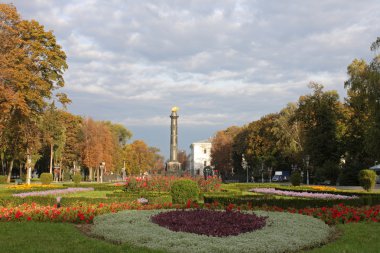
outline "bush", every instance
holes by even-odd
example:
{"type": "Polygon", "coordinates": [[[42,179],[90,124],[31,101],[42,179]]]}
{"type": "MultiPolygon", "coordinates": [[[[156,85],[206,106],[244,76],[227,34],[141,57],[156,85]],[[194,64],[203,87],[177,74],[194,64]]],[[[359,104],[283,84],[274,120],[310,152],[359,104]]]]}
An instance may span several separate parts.
{"type": "Polygon", "coordinates": [[[180,180],[176,181],[173,183],[170,191],[172,198],[173,203],[177,204],[183,204],[187,202],[189,200],[197,200],[198,198],[199,192],[200,190],[196,182],[193,181],[188,179],[183,179],[185,180],[180,180]]]}
{"type": "Polygon", "coordinates": [[[71,175],[68,171],[64,171],[66,172],[63,172],[62,177],[63,181],[69,181],[71,179],[71,175]]]}
{"type": "Polygon", "coordinates": [[[75,184],[79,184],[81,182],[82,176],[78,174],[72,176],[73,181],[75,184]]]}
{"type": "Polygon", "coordinates": [[[49,173],[42,173],[40,176],[40,180],[43,185],[49,185],[53,180],[53,175],[49,173]]]}
{"type": "Polygon", "coordinates": [[[293,186],[300,186],[301,182],[301,176],[299,172],[296,172],[292,173],[292,174],[290,178],[290,181],[293,186]]]}
{"type": "Polygon", "coordinates": [[[4,184],[7,183],[7,176],[1,175],[0,176],[0,184],[4,184]]]}
{"type": "Polygon", "coordinates": [[[363,189],[369,192],[370,191],[375,187],[376,181],[376,177],[377,177],[376,173],[372,170],[371,170],[365,169],[367,170],[361,170],[359,173],[359,182],[363,189]]]}

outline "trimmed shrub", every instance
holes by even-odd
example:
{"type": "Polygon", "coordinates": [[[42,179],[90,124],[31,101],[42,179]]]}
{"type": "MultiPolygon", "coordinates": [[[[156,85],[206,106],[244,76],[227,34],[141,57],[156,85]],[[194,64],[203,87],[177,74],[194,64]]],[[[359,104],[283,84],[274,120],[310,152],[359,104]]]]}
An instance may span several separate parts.
{"type": "Polygon", "coordinates": [[[4,184],[7,183],[7,176],[1,175],[0,176],[0,184],[4,184]]]}
{"type": "Polygon", "coordinates": [[[49,185],[53,180],[53,175],[49,173],[42,173],[40,176],[40,180],[43,185],[49,185]]]}
{"type": "Polygon", "coordinates": [[[297,208],[297,209],[309,207],[311,208],[318,207],[331,207],[335,205],[342,204],[349,206],[365,206],[380,205],[380,196],[376,195],[372,195],[365,196],[355,199],[348,199],[344,200],[334,199],[316,199],[296,198],[292,199],[278,198],[267,198],[256,196],[231,196],[204,196],[204,203],[212,204],[217,202],[218,204],[226,206],[230,204],[241,205],[247,205],[253,207],[274,206],[282,208],[297,208]]]}
{"type": "Polygon", "coordinates": [[[361,170],[359,173],[359,182],[363,189],[369,192],[375,187],[376,181],[376,177],[377,177],[376,173],[372,170],[367,169],[365,170],[361,170]]]}
{"type": "Polygon", "coordinates": [[[62,177],[63,181],[69,181],[71,179],[71,175],[68,171],[64,171],[66,172],[63,172],[62,177]]]}
{"type": "Polygon", "coordinates": [[[82,176],[78,174],[72,176],[73,181],[75,184],[79,184],[81,182],[82,176]]]}
{"type": "Polygon", "coordinates": [[[197,200],[200,190],[196,182],[192,181],[193,180],[183,179],[185,180],[180,180],[176,181],[173,183],[170,191],[172,198],[173,203],[177,204],[183,204],[187,202],[189,200],[197,200]]]}
{"type": "Polygon", "coordinates": [[[66,183],[62,185],[66,187],[89,187],[94,188],[95,191],[109,191],[122,190],[126,187],[123,185],[118,185],[107,183],[80,183],[78,184],[66,183]]]}
{"type": "Polygon", "coordinates": [[[292,174],[290,178],[290,181],[293,186],[300,186],[301,182],[301,174],[299,172],[296,172],[292,173],[292,174]]]}

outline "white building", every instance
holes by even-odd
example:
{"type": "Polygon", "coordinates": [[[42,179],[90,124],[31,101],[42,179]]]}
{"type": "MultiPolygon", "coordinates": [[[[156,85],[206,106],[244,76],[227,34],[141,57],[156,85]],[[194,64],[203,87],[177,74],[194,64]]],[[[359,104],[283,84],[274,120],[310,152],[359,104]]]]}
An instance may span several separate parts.
{"type": "Polygon", "coordinates": [[[211,146],[212,148],[211,138],[209,139],[203,140],[195,142],[190,145],[191,150],[189,167],[191,175],[195,176],[199,175],[203,176],[203,171],[204,167],[212,165],[211,164],[211,146]]]}

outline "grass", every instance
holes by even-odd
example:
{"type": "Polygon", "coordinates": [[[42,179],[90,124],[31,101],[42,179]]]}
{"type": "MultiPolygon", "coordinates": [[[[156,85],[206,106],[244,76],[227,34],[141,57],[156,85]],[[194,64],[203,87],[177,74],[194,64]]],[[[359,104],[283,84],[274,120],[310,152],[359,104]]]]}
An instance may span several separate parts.
{"type": "Polygon", "coordinates": [[[128,252],[133,253],[147,253],[160,252],[141,248],[132,247],[128,244],[118,245],[113,244],[100,240],[87,237],[77,230],[73,224],[59,223],[42,223],[26,222],[24,223],[0,223],[0,239],[1,245],[0,252],[15,253],[21,252],[26,253],[80,253],[84,252],[89,253],[101,253],[105,252],[114,253],[128,252]]]}
{"type": "Polygon", "coordinates": [[[78,197],[95,198],[107,198],[106,194],[110,194],[114,192],[112,191],[87,191],[83,192],[79,192],[70,194],[66,194],[63,196],[68,198],[72,197],[78,197]]]}
{"type": "Polygon", "coordinates": [[[343,232],[343,235],[337,240],[320,248],[318,248],[305,252],[312,253],[359,253],[363,252],[370,253],[376,253],[380,251],[380,241],[378,238],[380,231],[380,223],[357,223],[355,224],[348,224],[336,226],[343,232]]]}

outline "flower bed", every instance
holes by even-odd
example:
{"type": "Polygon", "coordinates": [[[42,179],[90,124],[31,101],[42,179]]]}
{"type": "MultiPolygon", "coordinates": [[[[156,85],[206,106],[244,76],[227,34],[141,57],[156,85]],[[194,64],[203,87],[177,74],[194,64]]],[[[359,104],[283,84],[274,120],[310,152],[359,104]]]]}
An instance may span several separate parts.
{"type": "Polygon", "coordinates": [[[62,195],[72,193],[87,191],[92,191],[95,189],[91,188],[69,188],[65,189],[52,190],[42,191],[38,191],[28,192],[22,193],[12,194],[12,196],[17,197],[21,197],[21,198],[33,196],[41,196],[58,195],[62,195]]]}
{"type": "Polygon", "coordinates": [[[24,184],[20,185],[11,185],[6,187],[6,192],[15,193],[23,192],[40,191],[45,191],[51,189],[64,189],[68,188],[60,185],[49,184],[51,185],[33,184],[30,185],[24,184]]]}
{"type": "Polygon", "coordinates": [[[92,223],[93,218],[97,215],[109,213],[113,213],[124,210],[140,210],[161,209],[174,208],[170,203],[164,204],[142,205],[135,201],[136,202],[122,203],[114,203],[106,204],[102,203],[98,204],[78,205],[67,207],[58,208],[57,205],[49,206],[43,206],[35,204],[25,204],[15,207],[0,207],[0,222],[19,221],[29,221],[52,222],[90,223],[92,223]]]}
{"type": "Polygon", "coordinates": [[[19,185],[12,185],[5,187],[8,189],[17,190],[21,190],[38,189],[51,189],[62,188],[62,186],[58,185],[54,185],[52,184],[48,185],[36,184],[32,184],[28,185],[26,184],[23,184],[19,185]]]}
{"type": "Polygon", "coordinates": [[[322,193],[301,192],[287,191],[279,190],[272,188],[256,188],[249,190],[252,192],[262,193],[267,194],[282,195],[296,197],[310,198],[327,199],[356,199],[359,197],[355,196],[348,196],[336,194],[322,193]]]}
{"type": "Polygon", "coordinates": [[[325,243],[332,231],[332,229],[321,221],[311,217],[295,214],[259,211],[254,213],[260,216],[268,216],[267,223],[271,224],[261,229],[241,234],[236,236],[220,237],[212,237],[190,233],[182,232],[175,232],[151,222],[151,216],[159,214],[163,210],[137,211],[130,210],[121,212],[114,214],[108,214],[95,217],[92,230],[92,234],[113,242],[122,243],[126,242],[131,245],[169,252],[245,252],[285,252],[301,250],[303,248],[316,246],[325,243]]]}
{"type": "Polygon", "coordinates": [[[309,186],[309,188],[313,189],[311,190],[322,191],[334,191],[338,190],[334,187],[326,186],[309,186]]]}
{"type": "Polygon", "coordinates": [[[259,217],[253,213],[251,214],[229,211],[220,211],[201,209],[197,209],[195,210],[179,210],[167,212],[163,212],[154,216],[151,218],[152,222],[176,232],[188,232],[202,235],[224,237],[249,232],[263,228],[266,224],[266,217],[259,217]]]}
{"type": "Polygon", "coordinates": [[[341,204],[332,207],[310,208],[297,209],[291,208],[284,209],[273,206],[271,207],[264,207],[263,210],[282,212],[295,213],[311,216],[318,218],[322,220],[327,224],[331,225],[351,223],[364,222],[380,222],[380,205],[369,207],[371,206],[359,207],[351,207],[341,204]]]}

